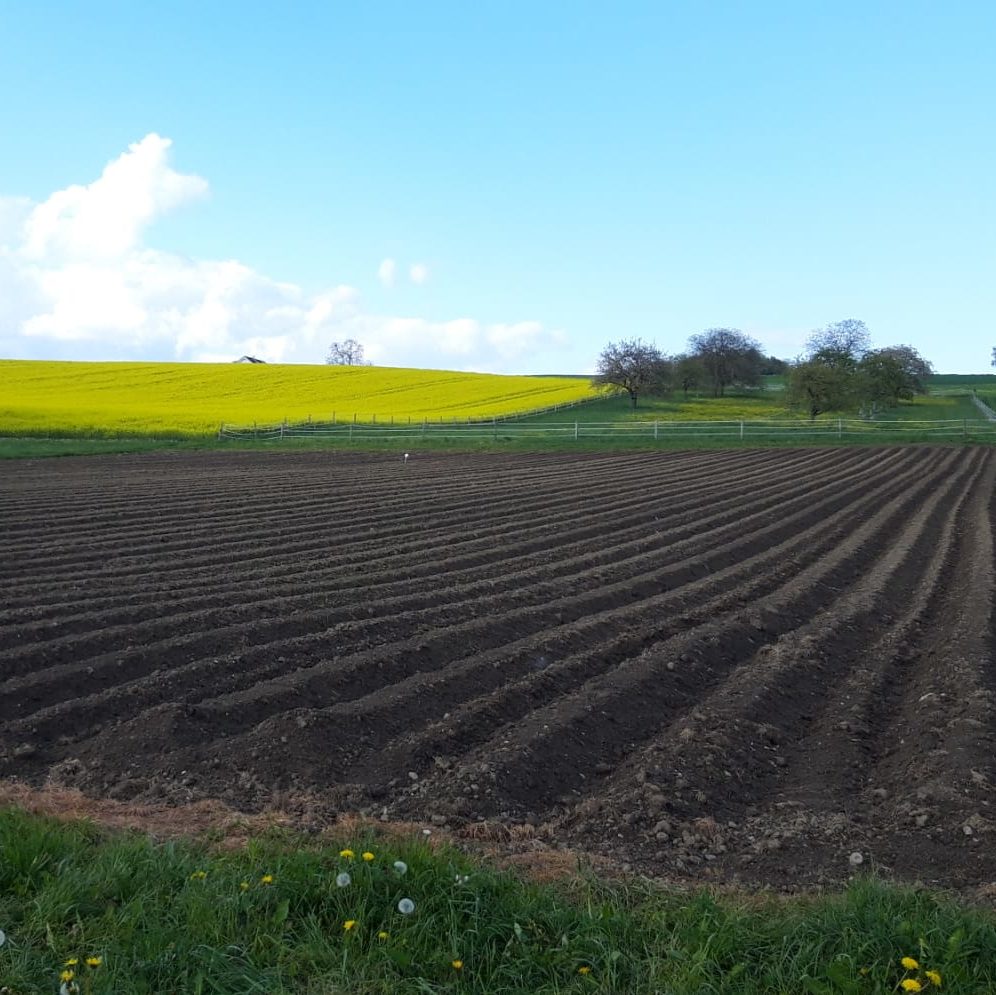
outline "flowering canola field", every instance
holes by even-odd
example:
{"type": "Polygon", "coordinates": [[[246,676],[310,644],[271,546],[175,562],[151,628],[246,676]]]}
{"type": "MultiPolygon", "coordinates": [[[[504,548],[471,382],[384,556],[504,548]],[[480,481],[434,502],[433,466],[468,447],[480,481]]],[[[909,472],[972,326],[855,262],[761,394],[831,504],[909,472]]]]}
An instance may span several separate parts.
{"type": "Polygon", "coordinates": [[[396,368],[289,365],[27,361],[0,361],[0,433],[32,435],[57,433],[69,435],[206,435],[217,431],[221,423],[241,425],[332,419],[357,421],[484,417],[524,412],[595,396],[587,378],[510,376],[396,368]]]}

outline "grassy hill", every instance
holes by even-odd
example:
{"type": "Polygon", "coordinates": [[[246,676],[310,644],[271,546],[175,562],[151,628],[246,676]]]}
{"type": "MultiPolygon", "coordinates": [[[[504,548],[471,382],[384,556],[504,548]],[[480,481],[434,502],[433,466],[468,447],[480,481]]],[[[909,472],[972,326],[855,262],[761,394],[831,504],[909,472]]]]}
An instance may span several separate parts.
{"type": "Polygon", "coordinates": [[[204,436],[215,433],[221,423],[247,424],[332,419],[361,421],[485,417],[529,411],[588,398],[594,394],[587,378],[508,376],[394,368],[251,364],[107,363],[37,361],[0,361],[0,435],[204,436]]]}

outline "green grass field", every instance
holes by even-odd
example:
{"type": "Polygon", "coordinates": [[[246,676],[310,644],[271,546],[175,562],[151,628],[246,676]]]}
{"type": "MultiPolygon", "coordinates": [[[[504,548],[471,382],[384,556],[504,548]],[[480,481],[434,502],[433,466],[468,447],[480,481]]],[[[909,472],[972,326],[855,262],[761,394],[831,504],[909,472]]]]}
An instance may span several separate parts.
{"type": "Polygon", "coordinates": [[[942,991],[954,995],[996,991],[996,917],[924,891],[896,889],[870,880],[858,881],[842,894],[792,899],[685,894],[636,880],[607,880],[588,870],[555,885],[532,884],[445,847],[431,849],[421,836],[399,840],[370,835],[321,841],[275,830],[236,849],[199,842],[156,842],[145,836],[110,834],[88,823],[54,821],[8,809],[0,812],[0,924],[0,983],[17,995],[59,991],[60,979],[88,995],[150,995],[154,993],[414,995],[418,993],[670,993],[674,995],[795,995],[886,995],[908,978],[934,988],[926,972],[936,972],[942,991]],[[915,958],[919,968],[903,968],[903,957],[915,958]]]}

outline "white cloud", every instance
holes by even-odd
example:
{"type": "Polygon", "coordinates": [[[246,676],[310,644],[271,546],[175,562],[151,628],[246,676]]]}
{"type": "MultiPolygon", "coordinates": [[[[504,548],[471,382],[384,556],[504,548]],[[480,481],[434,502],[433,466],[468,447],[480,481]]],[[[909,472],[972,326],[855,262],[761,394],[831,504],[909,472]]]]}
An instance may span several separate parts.
{"type": "Polygon", "coordinates": [[[396,263],[394,259],[388,257],[383,260],[378,269],[378,278],[383,286],[390,288],[394,286],[396,277],[396,263]]]}
{"type": "MultiPolygon", "coordinates": [[[[20,198],[0,197],[0,356],[47,358],[230,360],[247,353],[274,362],[323,362],[329,342],[351,337],[363,342],[368,358],[379,364],[506,372],[531,370],[536,350],[562,355],[567,337],[533,322],[485,324],[468,317],[440,321],[364,312],[359,290],[342,284],[311,295],[295,284],[275,281],[234,259],[205,261],[145,246],[144,237],[154,220],[207,194],[206,180],[176,171],[169,165],[170,140],[151,133],[110,163],[96,181],[56,191],[39,205],[20,198]]],[[[385,258],[377,271],[380,282],[389,285],[397,278],[396,262],[385,258]]],[[[428,279],[428,267],[417,262],[409,268],[410,279],[418,285],[428,279]]]]}

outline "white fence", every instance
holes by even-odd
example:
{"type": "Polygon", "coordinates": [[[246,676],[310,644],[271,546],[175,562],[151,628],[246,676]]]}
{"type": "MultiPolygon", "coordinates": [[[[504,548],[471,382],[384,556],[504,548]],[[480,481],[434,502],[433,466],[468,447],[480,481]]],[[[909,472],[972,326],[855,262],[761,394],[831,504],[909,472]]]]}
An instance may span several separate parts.
{"type": "Polygon", "coordinates": [[[943,420],[872,420],[839,418],[816,422],[761,420],[705,421],[658,420],[602,422],[550,422],[506,421],[496,418],[489,421],[420,421],[368,423],[336,422],[240,426],[221,425],[218,439],[249,440],[274,440],[300,438],[324,438],[345,441],[434,438],[505,441],[520,439],[577,440],[585,439],[666,441],[725,440],[733,442],[798,440],[801,444],[808,441],[862,441],[916,439],[958,440],[970,438],[991,441],[996,439],[996,423],[969,419],[943,420]]]}

